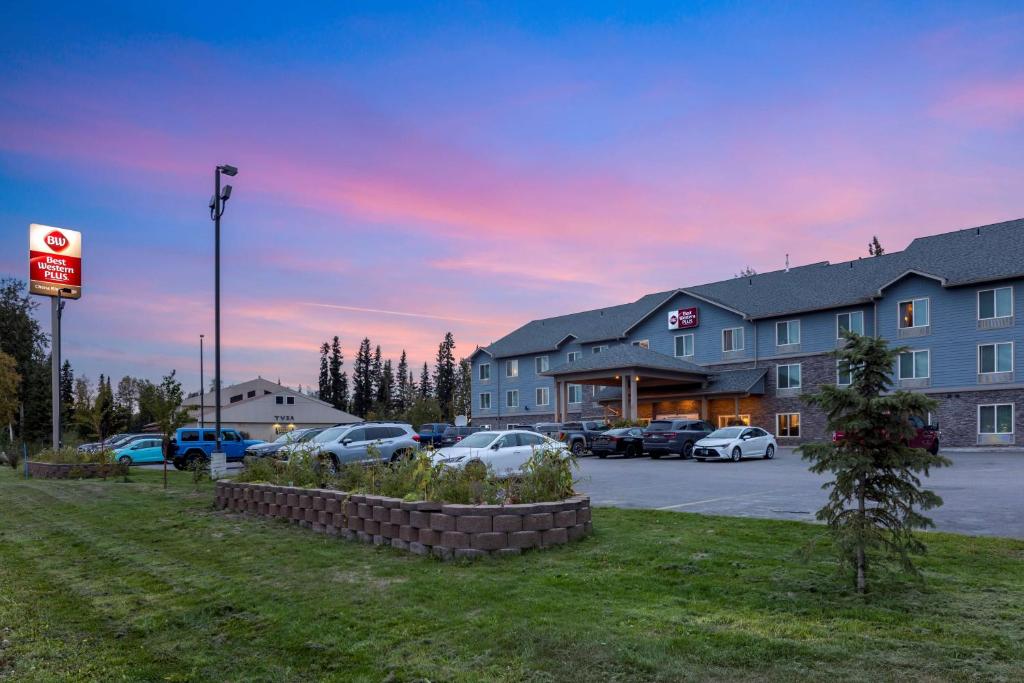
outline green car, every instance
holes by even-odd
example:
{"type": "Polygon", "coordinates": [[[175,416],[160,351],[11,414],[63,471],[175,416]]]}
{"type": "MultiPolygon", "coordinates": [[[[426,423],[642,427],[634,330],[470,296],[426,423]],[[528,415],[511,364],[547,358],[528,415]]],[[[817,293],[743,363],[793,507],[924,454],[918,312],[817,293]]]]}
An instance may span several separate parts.
{"type": "Polygon", "coordinates": [[[157,437],[147,437],[134,440],[127,445],[114,451],[114,457],[116,461],[123,464],[160,463],[164,461],[162,445],[162,439],[157,437]]]}

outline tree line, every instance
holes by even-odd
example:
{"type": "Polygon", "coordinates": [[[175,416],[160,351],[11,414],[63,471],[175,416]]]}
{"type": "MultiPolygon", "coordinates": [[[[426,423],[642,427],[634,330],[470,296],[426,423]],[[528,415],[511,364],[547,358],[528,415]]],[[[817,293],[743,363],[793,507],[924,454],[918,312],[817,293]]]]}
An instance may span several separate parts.
{"type": "Polygon", "coordinates": [[[351,379],[344,368],[344,357],[338,335],[321,345],[317,396],[336,408],[367,419],[400,419],[416,424],[434,421],[450,421],[457,415],[471,416],[471,365],[465,357],[457,362],[454,355],[455,342],[452,332],[447,332],[439,345],[433,369],[425,361],[417,374],[410,366],[404,348],[397,363],[383,357],[380,345],[373,345],[367,336],[361,340],[353,362],[351,379]]]}

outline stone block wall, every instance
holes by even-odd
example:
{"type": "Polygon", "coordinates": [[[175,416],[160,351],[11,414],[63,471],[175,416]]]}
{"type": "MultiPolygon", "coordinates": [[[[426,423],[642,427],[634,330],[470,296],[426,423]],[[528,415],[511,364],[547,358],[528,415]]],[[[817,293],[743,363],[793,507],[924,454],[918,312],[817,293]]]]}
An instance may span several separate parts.
{"type": "Polygon", "coordinates": [[[52,463],[29,461],[28,466],[29,476],[34,478],[59,479],[105,478],[112,476],[122,476],[127,474],[129,466],[118,463],[90,463],[80,464],[52,463]]]}
{"type": "Polygon", "coordinates": [[[317,532],[377,545],[387,545],[419,555],[433,555],[446,559],[519,554],[525,549],[555,546],[579,539],[592,532],[590,497],[580,496],[552,502],[505,505],[463,505],[401,499],[339,491],[244,483],[222,480],[216,483],[215,504],[217,508],[288,520],[317,532]]]}

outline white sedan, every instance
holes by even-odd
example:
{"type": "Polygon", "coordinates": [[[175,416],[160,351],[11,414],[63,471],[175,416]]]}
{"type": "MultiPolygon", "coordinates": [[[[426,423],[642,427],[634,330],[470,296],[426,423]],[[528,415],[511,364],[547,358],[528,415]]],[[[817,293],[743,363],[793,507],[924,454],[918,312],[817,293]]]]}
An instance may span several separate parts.
{"type": "Polygon", "coordinates": [[[713,459],[731,460],[738,463],[742,458],[754,457],[772,459],[777,449],[777,443],[774,435],[758,427],[733,426],[719,429],[700,440],[694,445],[693,456],[698,461],[713,459]]]}
{"type": "Polygon", "coordinates": [[[437,450],[433,455],[433,461],[460,468],[472,462],[479,462],[489,467],[498,475],[520,474],[524,465],[536,450],[551,449],[556,450],[566,456],[570,455],[563,443],[534,432],[523,430],[507,430],[505,431],[484,431],[475,433],[464,438],[455,445],[437,450]]]}

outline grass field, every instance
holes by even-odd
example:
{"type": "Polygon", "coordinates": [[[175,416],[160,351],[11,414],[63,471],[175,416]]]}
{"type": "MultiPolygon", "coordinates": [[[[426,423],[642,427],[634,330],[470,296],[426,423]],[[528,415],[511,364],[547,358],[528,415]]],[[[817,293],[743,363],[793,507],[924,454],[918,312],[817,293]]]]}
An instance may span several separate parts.
{"type": "Polygon", "coordinates": [[[452,564],[323,537],[287,524],[213,511],[209,483],[195,493],[190,475],[171,473],[171,490],[162,491],[158,472],[133,472],[130,483],[25,481],[6,468],[0,479],[0,680],[538,681],[827,680],[1023,680],[1024,671],[1024,542],[932,534],[923,586],[894,577],[879,580],[866,600],[853,594],[823,547],[802,562],[798,552],[823,530],[801,523],[737,519],[664,512],[599,509],[594,516],[595,535],[573,546],[474,564],[452,564]]]}

